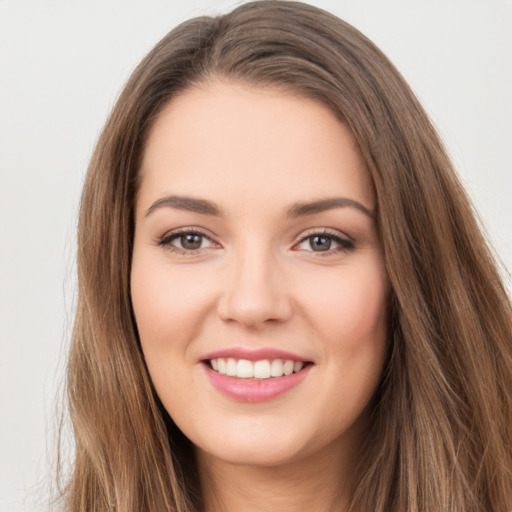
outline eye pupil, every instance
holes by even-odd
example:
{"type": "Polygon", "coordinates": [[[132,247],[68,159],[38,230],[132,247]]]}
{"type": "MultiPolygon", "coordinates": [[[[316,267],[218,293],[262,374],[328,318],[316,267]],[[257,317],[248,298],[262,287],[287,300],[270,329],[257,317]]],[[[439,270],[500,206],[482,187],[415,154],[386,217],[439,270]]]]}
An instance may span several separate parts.
{"type": "Polygon", "coordinates": [[[181,246],[185,249],[192,250],[200,248],[202,243],[202,235],[190,233],[181,236],[180,239],[181,246]]]}
{"type": "Polygon", "coordinates": [[[326,251],[330,249],[332,240],[328,237],[316,235],[311,237],[310,238],[310,244],[311,248],[315,251],[326,251]]]}

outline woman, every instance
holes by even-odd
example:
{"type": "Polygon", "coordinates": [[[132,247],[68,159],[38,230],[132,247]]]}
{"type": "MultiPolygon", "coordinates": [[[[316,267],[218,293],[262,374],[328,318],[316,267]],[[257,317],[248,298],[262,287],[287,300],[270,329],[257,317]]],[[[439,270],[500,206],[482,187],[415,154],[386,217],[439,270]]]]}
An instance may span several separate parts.
{"type": "Polygon", "coordinates": [[[69,398],[76,439],[76,461],[67,492],[69,510],[198,510],[505,511],[511,502],[512,436],[512,327],[510,304],[465,194],[426,115],[398,72],[372,43],[350,26],[317,8],[295,2],[268,1],[249,3],[220,18],[198,18],[184,23],[163,39],[135,70],[108,120],[91,162],[83,194],[79,230],[79,301],[69,368],[69,398]]]}

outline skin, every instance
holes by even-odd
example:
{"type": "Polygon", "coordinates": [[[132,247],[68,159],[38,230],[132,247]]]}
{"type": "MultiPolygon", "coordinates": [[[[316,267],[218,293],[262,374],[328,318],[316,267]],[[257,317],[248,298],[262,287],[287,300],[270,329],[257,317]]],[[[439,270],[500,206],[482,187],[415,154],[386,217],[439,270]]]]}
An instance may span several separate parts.
{"type": "Polygon", "coordinates": [[[136,224],[131,281],[133,305],[145,358],[158,395],[175,422],[195,444],[207,510],[322,510],[343,509],[359,450],[366,431],[368,404],[380,380],[387,349],[387,310],[389,285],[374,219],[375,202],[369,176],[350,130],[324,105],[287,92],[219,81],[189,89],[169,102],[158,117],[148,139],[141,168],[141,185],[136,206],[136,224]],[[219,392],[210,382],[202,358],[209,352],[234,347],[283,349],[314,363],[298,386],[271,400],[254,403],[235,400],[219,392]],[[181,196],[209,201],[217,205],[220,215],[184,209],[187,203],[171,205],[160,200],[169,196],[181,196]],[[292,206],[335,197],[355,201],[304,215],[289,215],[292,206]],[[200,232],[197,250],[189,250],[178,229],[200,232]],[[324,237],[322,251],[310,236],[317,234],[324,237]]]}

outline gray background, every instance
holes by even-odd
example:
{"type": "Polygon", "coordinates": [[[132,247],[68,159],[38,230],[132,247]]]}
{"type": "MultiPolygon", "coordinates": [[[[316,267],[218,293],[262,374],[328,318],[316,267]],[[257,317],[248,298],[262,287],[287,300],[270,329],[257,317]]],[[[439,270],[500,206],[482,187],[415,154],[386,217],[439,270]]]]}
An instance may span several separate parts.
{"type": "MultiPolygon", "coordinates": [[[[241,2],[204,0],[187,1],[127,0],[0,0],[0,469],[0,512],[43,511],[48,493],[65,357],[72,323],[75,288],[75,229],[80,190],[87,163],[103,122],[122,85],[137,62],[172,26],[192,16],[224,12],[241,2]]],[[[345,18],[373,39],[400,69],[432,117],[476,205],[491,240],[506,267],[512,270],[512,155],[512,0],[326,0],[310,2],[345,18]]]]}

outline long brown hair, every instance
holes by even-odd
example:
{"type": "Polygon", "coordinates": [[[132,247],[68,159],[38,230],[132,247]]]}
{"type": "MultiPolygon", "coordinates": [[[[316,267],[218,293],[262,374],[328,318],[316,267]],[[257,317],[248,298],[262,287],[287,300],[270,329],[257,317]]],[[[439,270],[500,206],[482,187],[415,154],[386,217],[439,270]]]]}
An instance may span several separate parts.
{"type": "Polygon", "coordinates": [[[324,102],[350,127],[362,151],[375,188],[378,226],[392,291],[389,361],[373,401],[371,429],[362,453],[351,504],[354,511],[406,512],[505,512],[512,502],[512,318],[510,302],[467,198],[432,125],[403,78],[374,44],[350,25],[317,8],[302,3],[269,0],[245,4],[218,18],[200,17],[181,24],[162,39],[135,70],[119,98],[100,137],[87,174],[80,211],[78,259],[79,295],[68,373],[68,394],[76,444],[74,468],[65,492],[69,511],[200,511],[201,501],[190,445],[174,425],[156,396],[146,369],[131,308],[129,283],[138,171],[147,133],[164,105],[179,92],[215,77],[262,86],[273,86],[324,102]]]}

